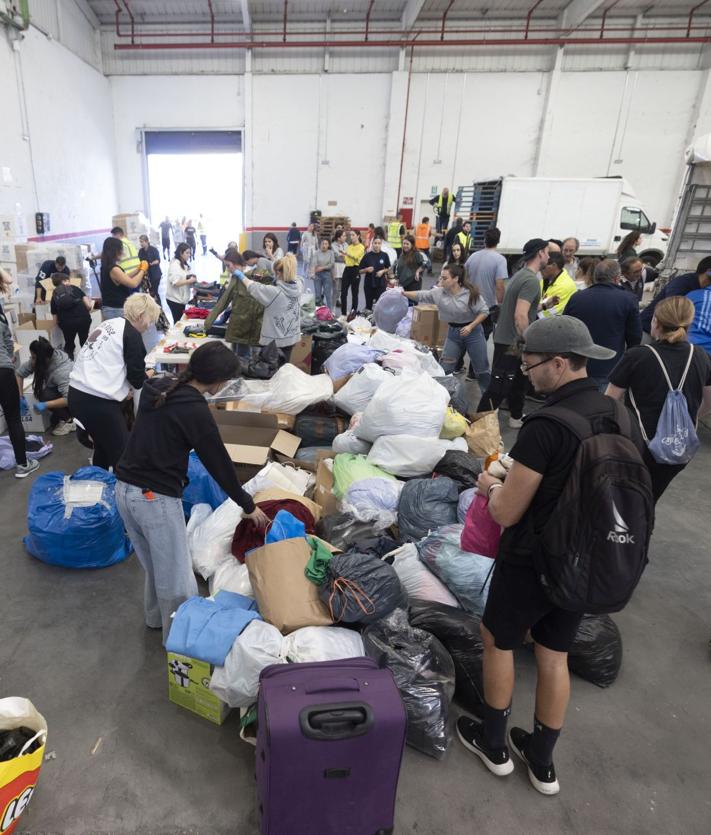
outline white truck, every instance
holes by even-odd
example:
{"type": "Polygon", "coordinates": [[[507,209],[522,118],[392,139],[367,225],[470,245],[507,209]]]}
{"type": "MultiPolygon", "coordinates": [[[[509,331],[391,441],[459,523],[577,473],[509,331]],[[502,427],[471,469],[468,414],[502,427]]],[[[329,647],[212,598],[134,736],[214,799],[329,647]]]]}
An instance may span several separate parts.
{"type": "Polygon", "coordinates": [[[699,138],[686,151],[685,158],[687,165],[675,212],[666,256],[661,265],[660,283],[663,284],[675,274],[695,271],[699,262],[705,257],[711,255],[711,133],[699,138]]]}
{"type": "Polygon", "coordinates": [[[456,214],[472,221],[472,249],[483,248],[485,230],[496,225],[501,231],[500,253],[520,257],[524,243],[532,237],[557,238],[575,237],[580,241],[579,256],[606,256],[614,253],[623,237],[633,230],[638,230],[643,237],[636,250],[646,263],[655,266],[663,259],[667,249],[668,237],[656,229],[656,223],[650,221],[629,183],[621,177],[579,178],[551,178],[505,176],[497,179],[474,181],[472,185],[458,188],[456,199],[456,214]]]}

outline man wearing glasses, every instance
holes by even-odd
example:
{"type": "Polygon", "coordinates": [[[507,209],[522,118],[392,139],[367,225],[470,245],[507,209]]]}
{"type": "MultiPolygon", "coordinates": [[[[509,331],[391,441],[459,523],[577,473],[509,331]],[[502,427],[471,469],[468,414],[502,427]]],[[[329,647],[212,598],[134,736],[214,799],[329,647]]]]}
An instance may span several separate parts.
{"type": "MultiPolygon", "coordinates": [[[[491,517],[504,528],[482,620],[484,699],[482,720],[462,716],[457,723],[457,732],[464,746],[478,757],[494,775],[504,776],[514,771],[509,748],[523,761],[534,789],[547,796],[559,792],[552,754],[563,724],[570,689],[567,656],[583,615],[556,607],[547,596],[534,565],[534,557],[543,528],[554,513],[573,466],[580,442],[569,427],[554,420],[526,419],[510,454],[514,461],[504,483],[485,472],[478,477],[477,490],[488,497],[491,517]],[[514,684],[513,650],[521,646],[529,630],[533,639],[538,675],[533,733],[513,726],[506,737],[514,684]]],[[[538,393],[547,396],[539,414],[555,405],[589,418],[594,433],[618,430],[613,404],[586,375],[587,359],[605,360],[614,357],[615,351],[595,344],[586,325],[574,317],[560,316],[536,321],[525,332],[520,367],[538,393]]],[[[644,445],[632,418],[632,440],[641,452],[644,445]]]]}
{"type": "Polygon", "coordinates": [[[481,412],[498,408],[503,399],[507,397],[510,411],[509,426],[517,429],[521,427],[527,382],[519,367],[520,359],[517,345],[526,328],[536,319],[538,306],[541,296],[541,282],[538,274],[548,262],[548,241],[541,239],[532,239],[525,244],[523,252],[524,266],[510,280],[506,288],[499,312],[498,322],[494,335],[494,351],[491,382],[482,396],[477,411],[481,412]]]}

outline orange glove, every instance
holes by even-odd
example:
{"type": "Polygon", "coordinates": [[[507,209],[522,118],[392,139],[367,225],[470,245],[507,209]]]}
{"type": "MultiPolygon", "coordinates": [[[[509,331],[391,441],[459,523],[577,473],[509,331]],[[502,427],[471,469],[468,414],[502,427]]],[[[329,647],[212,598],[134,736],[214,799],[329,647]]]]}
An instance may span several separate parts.
{"type": "Polygon", "coordinates": [[[149,268],[149,263],[144,260],[140,262],[140,269],[144,272],[148,272],[149,268]]]}

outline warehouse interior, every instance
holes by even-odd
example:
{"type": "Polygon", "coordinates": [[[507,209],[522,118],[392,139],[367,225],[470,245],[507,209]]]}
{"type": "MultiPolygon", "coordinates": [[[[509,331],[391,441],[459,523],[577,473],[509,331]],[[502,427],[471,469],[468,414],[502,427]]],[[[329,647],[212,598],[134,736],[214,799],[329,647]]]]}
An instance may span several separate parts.
{"type": "MultiPolygon", "coordinates": [[[[358,231],[400,215],[414,226],[440,192],[495,178],[623,178],[650,221],[666,236],[673,230],[687,169],[686,149],[711,132],[711,3],[692,0],[134,0],[0,0],[0,266],[11,276],[17,300],[34,288],[14,254],[16,243],[48,250],[84,246],[99,253],[116,217],[141,213],[155,229],[163,218],[207,216],[207,244],[220,255],[197,253],[195,263],[201,280],[216,280],[228,241],[259,250],[265,233],[274,232],[285,251],[288,228],[306,229],[313,212],[346,219],[358,231]]],[[[9,470],[0,472],[0,589],[0,697],[28,697],[47,721],[48,737],[40,778],[15,832],[79,835],[214,835],[259,832],[254,749],[241,740],[239,709],[218,726],[168,701],[165,652],[160,635],[143,625],[143,571],[135,556],[108,568],[80,571],[52,566],[31,557],[23,544],[33,477],[17,483],[9,470]]],[[[406,747],[396,801],[395,833],[707,833],[711,816],[711,723],[708,475],[711,464],[711,430],[699,424],[700,451],[658,503],[649,564],[631,603],[615,616],[625,649],[616,683],[605,690],[573,676],[571,700],[556,757],[562,790],[556,798],[540,797],[519,770],[506,780],[495,779],[453,737],[441,761],[406,747]]],[[[527,722],[533,714],[536,669],[530,649],[517,650],[513,715],[527,722]]],[[[52,439],[54,450],[39,470],[71,473],[87,464],[89,451],[72,434],[52,439]]],[[[503,446],[509,451],[517,434],[502,420],[503,446]]],[[[346,809],[340,833],[354,832],[346,809]]],[[[95,286],[88,263],[76,263],[95,286]]],[[[478,386],[465,384],[471,399],[479,396],[478,386]]],[[[437,283],[440,264],[424,285],[437,283]]],[[[541,235],[532,216],[530,238],[541,235]]]]}

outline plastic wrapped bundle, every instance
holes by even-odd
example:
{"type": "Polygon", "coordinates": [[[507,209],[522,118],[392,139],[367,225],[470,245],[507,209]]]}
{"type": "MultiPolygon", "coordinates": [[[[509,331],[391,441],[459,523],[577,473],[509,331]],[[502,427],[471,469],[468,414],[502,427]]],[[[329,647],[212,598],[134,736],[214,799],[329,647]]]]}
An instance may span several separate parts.
{"type": "Polygon", "coordinates": [[[480,620],[459,608],[422,600],[411,600],[409,607],[409,619],[412,626],[427,631],[440,640],[450,654],[454,663],[456,678],[455,699],[465,710],[480,714],[484,699],[482,666],[483,644],[480,633],[480,620]]]}
{"type": "Polygon", "coordinates": [[[368,454],[368,461],[380,467],[388,473],[406,478],[429,475],[446,454],[457,452],[463,455],[466,448],[466,442],[462,437],[451,441],[432,437],[418,437],[410,435],[383,435],[376,440],[368,454]]]}
{"type": "Polygon", "coordinates": [[[409,597],[432,602],[442,603],[455,608],[459,606],[458,601],[444,585],[424,564],[419,558],[417,548],[414,543],[408,543],[386,555],[385,559],[389,561],[392,557],[392,564],[403,586],[409,597]]]}
{"type": "Polygon", "coordinates": [[[441,459],[434,467],[434,472],[451,478],[459,484],[461,491],[476,486],[477,480],[482,471],[482,460],[473,456],[466,451],[450,450],[445,453],[441,459]]]}
{"type": "Polygon", "coordinates": [[[402,541],[416,541],[427,535],[429,532],[456,522],[459,492],[457,484],[448,477],[441,477],[436,479],[414,479],[406,483],[401,493],[398,508],[398,522],[402,541]]]}
{"type": "Polygon", "coordinates": [[[69,477],[60,472],[49,472],[38,477],[32,485],[28,503],[28,535],[22,540],[29,553],[45,563],[71,568],[97,568],[106,567],[126,559],[132,550],[115,499],[116,476],[99,467],[82,467],[69,477]]]}
{"type": "Polygon", "coordinates": [[[311,405],[327,400],[333,396],[333,382],[327,374],[307,375],[293,364],[287,363],[280,368],[268,383],[264,392],[244,395],[243,401],[265,410],[293,415],[298,414],[311,405]]]}
{"type": "Polygon", "coordinates": [[[358,541],[370,537],[373,532],[373,524],[369,522],[363,522],[356,520],[350,513],[335,513],[320,519],[316,525],[316,532],[319,537],[339,550],[346,550],[352,546],[358,541]]]}
{"type": "Polygon", "coordinates": [[[584,615],[573,643],[568,655],[568,665],[570,670],[582,678],[602,688],[610,686],[617,678],[622,662],[622,644],[620,632],[614,621],[607,615],[584,615]]]}
{"type": "Polygon", "coordinates": [[[450,706],[455,687],[455,670],[453,660],[440,641],[428,632],[410,627],[406,610],[398,609],[387,618],[368,626],[362,635],[366,653],[381,666],[391,669],[407,710],[407,743],[421,752],[438,759],[445,755],[449,740],[447,726],[450,706]]]}
{"type": "Polygon", "coordinates": [[[399,289],[389,289],[381,294],[373,309],[373,317],[378,328],[390,333],[394,333],[398,325],[408,312],[408,301],[399,289]]]}
{"type": "Polygon", "coordinates": [[[473,487],[460,492],[457,510],[457,522],[464,524],[469,509],[477,492],[475,487],[473,487]]]}
{"type": "Polygon", "coordinates": [[[338,347],[323,364],[323,369],[333,380],[337,380],[356,372],[368,363],[372,363],[384,353],[382,350],[363,345],[347,343],[338,347]]]}
{"type": "Polygon", "coordinates": [[[425,564],[449,589],[468,612],[481,616],[487,600],[494,560],[489,558],[461,550],[459,545],[463,525],[451,524],[434,531],[428,536],[417,543],[420,558],[425,564]]]}
{"type": "Polygon", "coordinates": [[[395,609],[406,604],[407,599],[398,577],[392,566],[375,557],[353,551],[342,554],[335,554],[328,563],[326,582],[320,587],[319,595],[328,608],[335,623],[371,623],[388,615],[395,609]]]}
{"type": "Polygon", "coordinates": [[[352,483],[347,490],[342,503],[343,511],[351,514],[360,521],[372,522],[375,530],[382,530],[397,523],[398,516],[397,511],[400,494],[404,486],[403,482],[380,478],[367,478],[352,483]]]}

